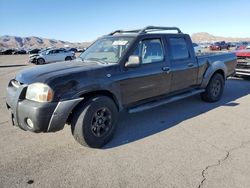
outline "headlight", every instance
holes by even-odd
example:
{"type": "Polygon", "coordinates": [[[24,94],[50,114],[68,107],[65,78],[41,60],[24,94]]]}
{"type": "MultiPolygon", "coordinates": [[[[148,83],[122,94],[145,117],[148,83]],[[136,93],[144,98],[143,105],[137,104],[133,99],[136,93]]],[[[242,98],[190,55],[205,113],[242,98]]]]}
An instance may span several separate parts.
{"type": "Polygon", "coordinates": [[[51,102],[53,98],[53,91],[48,85],[41,83],[35,83],[30,85],[29,85],[26,92],[26,99],[27,99],[39,102],[51,102]]]}

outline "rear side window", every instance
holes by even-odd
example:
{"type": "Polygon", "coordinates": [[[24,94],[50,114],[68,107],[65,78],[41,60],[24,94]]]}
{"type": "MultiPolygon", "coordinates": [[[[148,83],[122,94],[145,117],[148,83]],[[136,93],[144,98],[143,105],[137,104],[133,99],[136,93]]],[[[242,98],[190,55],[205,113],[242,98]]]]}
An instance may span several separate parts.
{"type": "Polygon", "coordinates": [[[169,40],[172,57],[172,60],[177,60],[188,59],[189,57],[189,53],[186,42],[184,38],[170,38],[169,40]]]}

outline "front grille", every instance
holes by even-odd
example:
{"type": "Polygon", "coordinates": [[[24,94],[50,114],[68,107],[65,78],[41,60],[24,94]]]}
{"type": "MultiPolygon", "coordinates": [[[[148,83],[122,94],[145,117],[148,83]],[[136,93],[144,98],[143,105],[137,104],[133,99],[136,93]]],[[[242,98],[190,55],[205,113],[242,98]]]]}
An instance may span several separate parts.
{"type": "Polygon", "coordinates": [[[243,69],[250,69],[250,58],[240,57],[238,57],[237,62],[236,68],[243,69]]]}

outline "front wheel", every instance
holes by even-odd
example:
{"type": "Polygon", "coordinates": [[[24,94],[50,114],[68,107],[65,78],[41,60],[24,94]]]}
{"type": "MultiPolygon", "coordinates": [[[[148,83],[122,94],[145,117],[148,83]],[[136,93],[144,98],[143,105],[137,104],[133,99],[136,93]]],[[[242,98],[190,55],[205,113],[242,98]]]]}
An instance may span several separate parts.
{"type": "Polygon", "coordinates": [[[91,147],[96,148],[100,148],[108,142],[113,136],[115,131],[117,118],[118,116],[118,111],[116,106],[112,99],[108,97],[104,96],[96,96],[84,101],[83,105],[73,114],[71,126],[71,130],[74,137],[76,141],[82,145],[91,147]]]}
{"type": "Polygon", "coordinates": [[[37,59],[37,64],[40,65],[44,64],[45,62],[46,61],[42,58],[38,58],[40,59],[37,59]]]}
{"type": "Polygon", "coordinates": [[[204,93],[201,93],[201,99],[207,102],[215,102],[221,99],[222,93],[223,95],[225,81],[224,80],[224,76],[223,78],[222,74],[217,73],[213,75],[208,84],[204,93]]]}

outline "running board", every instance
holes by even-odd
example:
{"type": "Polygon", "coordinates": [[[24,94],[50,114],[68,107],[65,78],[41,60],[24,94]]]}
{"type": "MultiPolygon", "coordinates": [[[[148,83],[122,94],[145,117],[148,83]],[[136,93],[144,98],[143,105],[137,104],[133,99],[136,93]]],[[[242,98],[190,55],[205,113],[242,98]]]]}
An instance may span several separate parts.
{"type": "Polygon", "coordinates": [[[129,113],[135,113],[151,109],[162,105],[174,102],[191,96],[201,93],[205,91],[205,89],[201,89],[197,90],[191,90],[193,91],[183,93],[176,96],[166,98],[144,104],[134,107],[128,110],[129,113]]]}

